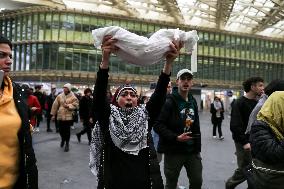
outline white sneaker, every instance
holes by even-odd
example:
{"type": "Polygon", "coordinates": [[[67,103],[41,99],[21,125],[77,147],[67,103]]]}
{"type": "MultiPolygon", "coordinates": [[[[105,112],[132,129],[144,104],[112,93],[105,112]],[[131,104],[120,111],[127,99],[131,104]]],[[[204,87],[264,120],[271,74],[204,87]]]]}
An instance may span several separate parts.
{"type": "Polygon", "coordinates": [[[178,186],[178,189],[186,189],[186,187],[184,186],[178,186]]]}
{"type": "Polygon", "coordinates": [[[223,140],[224,138],[224,136],[219,137],[220,140],[223,140]]]}
{"type": "Polygon", "coordinates": [[[213,136],[213,139],[216,139],[217,137],[218,136],[213,136]]]}

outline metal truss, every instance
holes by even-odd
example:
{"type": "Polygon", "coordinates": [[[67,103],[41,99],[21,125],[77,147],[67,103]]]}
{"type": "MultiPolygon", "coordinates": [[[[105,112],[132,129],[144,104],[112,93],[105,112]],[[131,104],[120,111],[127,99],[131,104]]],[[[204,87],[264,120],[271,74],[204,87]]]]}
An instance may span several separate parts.
{"type": "Polygon", "coordinates": [[[22,2],[39,5],[44,5],[52,7],[77,9],[95,12],[126,16],[133,18],[138,18],[154,20],[166,22],[173,24],[189,25],[193,26],[210,28],[218,30],[224,30],[259,35],[263,35],[271,37],[284,38],[284,0],[32,0],[11,0],[14,2],[22,2]]]}

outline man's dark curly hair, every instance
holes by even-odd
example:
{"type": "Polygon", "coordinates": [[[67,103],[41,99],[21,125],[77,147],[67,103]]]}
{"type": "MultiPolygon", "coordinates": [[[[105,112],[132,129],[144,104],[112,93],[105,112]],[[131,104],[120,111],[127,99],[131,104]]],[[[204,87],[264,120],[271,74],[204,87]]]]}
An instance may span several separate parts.
{"type": "Polygon", "coordinates": [[[249,92],[251,90],[251,86],[252,86],[259,82],[264,82],[263,78],[259,77],[251,77],[249,78],[243,82],[243,85],[242,83],[245,92],[249,92]]]}
{"type": "Polygon", "coordinates": [[[5,37],[1,35],[0,36],[0,44],[4,44],[2,43],[7,44],[8,44],[12,51],[12,44],[10,40],[9,40],[5,37]]]}

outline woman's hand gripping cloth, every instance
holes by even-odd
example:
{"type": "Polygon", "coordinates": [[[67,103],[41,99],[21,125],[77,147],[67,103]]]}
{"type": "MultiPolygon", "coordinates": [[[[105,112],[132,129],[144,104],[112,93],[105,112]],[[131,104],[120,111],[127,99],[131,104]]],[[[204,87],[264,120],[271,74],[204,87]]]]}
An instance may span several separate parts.
{"type": "Polygon", "coordinates": [[[199,39],[196,30],[194,30],[187,32],[177,29],[161,29],[156,32],[149,38],[132,33],[120,27],[115,26],[106,27],[92,30],[92,34],[95,41],[95,47],[100,49],[104,36],[109,35],[113,36],[113,39],[117,39],[116,45],[119,49],[115,54],[123,60],[124,60],[131,64],[140,65],[149,65],[159,63],[164,57],[166,52],[170,50],[169,46],[171,41],[179,41],[183,42],[186,52],[189,53],[193,51],[193,48],[199,39]]]}

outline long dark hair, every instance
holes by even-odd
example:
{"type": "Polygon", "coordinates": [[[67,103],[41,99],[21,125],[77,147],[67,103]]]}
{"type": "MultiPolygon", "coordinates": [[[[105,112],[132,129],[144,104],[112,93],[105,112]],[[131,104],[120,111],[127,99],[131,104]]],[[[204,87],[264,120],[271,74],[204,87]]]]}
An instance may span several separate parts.
{"type": "Polygon", "coordinates": [[[273,92],[278,91],[284,91],[284,80],[276,79],[272,81],[265,87],[264,91],[266,95],[270,96],[273,92]]]}

